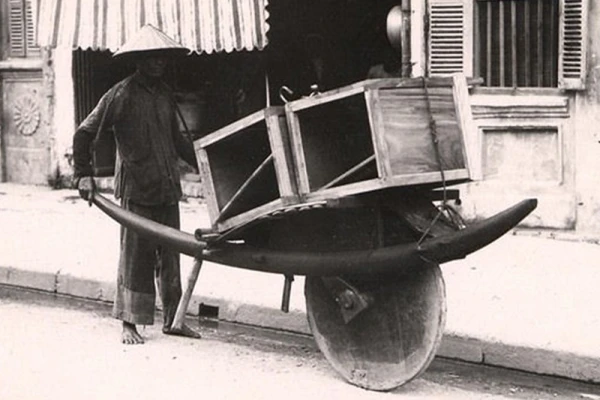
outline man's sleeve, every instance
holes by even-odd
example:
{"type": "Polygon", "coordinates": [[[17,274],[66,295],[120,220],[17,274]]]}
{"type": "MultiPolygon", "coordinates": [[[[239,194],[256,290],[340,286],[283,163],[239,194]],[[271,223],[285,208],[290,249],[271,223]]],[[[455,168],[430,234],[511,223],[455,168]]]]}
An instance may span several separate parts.
{"type": "MultiPolygon", "coordinates": [[[[104,95],[93,110],[79,126],[76,131],[73,138],[73,148],[74,174],[75,184],[82,177],[93,175],[92,163],[91,146],[96,135],[102,119],[109,105],[113,89],[104,95]]],[[[107,118],[111,117],[107,114],[107,118]]]]}

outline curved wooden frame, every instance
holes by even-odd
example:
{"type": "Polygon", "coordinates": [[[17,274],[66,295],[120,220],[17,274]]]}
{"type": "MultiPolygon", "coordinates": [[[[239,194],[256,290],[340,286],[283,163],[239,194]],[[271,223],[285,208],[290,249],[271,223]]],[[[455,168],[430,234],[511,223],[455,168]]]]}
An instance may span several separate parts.
{"type": "Polygon", "coordinates": [[[194,235],[154,222],[123,209],[96,192],[92,201],[104,212],[120,224],[183,254],[225,265],[258,271],[290,275],[331,276],[351,274],[381,274],[398,272],[405,266],[418,265],[424,262],[442,263],[462,258],[494,241],[514,227],[537,206],[537,199],[525,200],[485,220],[453,233],[426,240],[419,244],[415,242],[369,250],[322,252],[282,251],[258,248],[243,244],[220,243],[210,248],[206,242],[196,239],[194,235]]]}

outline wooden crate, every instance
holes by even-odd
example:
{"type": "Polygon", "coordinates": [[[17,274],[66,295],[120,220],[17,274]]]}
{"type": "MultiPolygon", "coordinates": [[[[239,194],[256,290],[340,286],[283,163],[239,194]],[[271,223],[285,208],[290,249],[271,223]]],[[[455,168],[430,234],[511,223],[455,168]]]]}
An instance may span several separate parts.
{"type": "Polygon", "coordinates": [[[290,149],[284,107],[268,107],[220,129],[194,142],[210,218],[214,229],[221,232],[246,223],[256,218],[297,201],[297,191],[291,168],[290,149]]]}
{"type": "Polygon", "coordinates": [[[366,81],[285,104],[299,193],[305,201],[319,201],[396,186],[427,184],[442,185],[442,168],[444,180],[449,184],[468,181],[470,177],[466,148],[466,136],[474,134],[466,79],[461,75],[439,78],[380,79],[366,81]],[[436,132],[438,146],[434,146],[432,131],[436,132]]]}

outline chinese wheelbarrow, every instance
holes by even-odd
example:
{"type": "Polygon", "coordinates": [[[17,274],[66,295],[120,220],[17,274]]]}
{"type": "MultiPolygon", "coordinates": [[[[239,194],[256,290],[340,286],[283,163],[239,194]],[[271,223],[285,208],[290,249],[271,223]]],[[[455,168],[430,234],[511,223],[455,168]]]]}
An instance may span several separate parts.
{"type": "Polygon", "coordinates": [[[210,233],[188,234],[147,220],[127,212],[97,194],[93,202],[121,224],[197,260],[173,325],[181,324],[202,260],[252,270],[285,275],[282,309],[287,311],[292,277],[304,275],[307,318],[317,345],[337,372],[354,385],[373,390],[391,390],[418,376],[433,359],[443,334],[446,311],[445,290],[439,264],[464,257],[496,240],[515,226],[536,207],[536,200],[525,200],[488,219],[466,226],[447,200],[458,199],[458,190],[447,190],[447,186],[477,179],[467,156],[467,145],[475,133],[468,97],[468,82],[462,74],[449,77],[369,80],[276,107],[267,107],[194,142],[212,229],[210,233]]]}
{"type": "Polygon", "coordinates": [[[446,315],[445,288],[439,264],[464,257],[494,241],[515,226],[536,207],[536,199],[525,200],[489,218],[466,227],[457,221],[454,214],[439,210],[430,199],[433,192],[391,190],[364,196],[285,210],[259,218],[239,229],[216,235],[191,234],[161,225],[126,211],[97,193],[93,198],[94,205],[124,226],[194,258],[196,262],[180,304],[175,324],[181,323],[203,259],[224,265],[284,275],[286,279],[282,309],[286,310],[289,299],[289,286],[294,276],[305,276],[306,309],[310,327],[319,348],[336,371],[352,384],[371,390],[391,390],[416,377],[425,370],[434,357],[442,337],[446,315]]]}

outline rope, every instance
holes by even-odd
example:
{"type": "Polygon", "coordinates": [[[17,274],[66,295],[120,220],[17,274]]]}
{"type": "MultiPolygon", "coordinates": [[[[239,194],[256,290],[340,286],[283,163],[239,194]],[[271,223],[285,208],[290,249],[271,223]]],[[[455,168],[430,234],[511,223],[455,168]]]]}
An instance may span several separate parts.
{"type": "Polygon", "coordinates": [[[427,81],[425,77],[422,78],[427,111],[429,120],[429,130],[436,158],[441,176],[443,192],[442,204],[438,208],[438,212],[431,222],[427,229],[425,230],[417,243],[418,248],[427,236],[444,211],[451,208],[447,203],[447,189],[445,172],[442,166],[442,161],[438,146],[439,142],[437,131],[436,123],[432,113],[427,81]]]}

